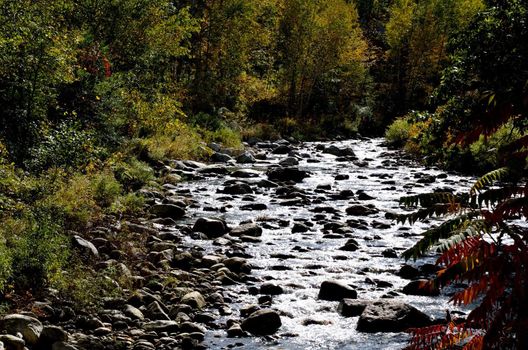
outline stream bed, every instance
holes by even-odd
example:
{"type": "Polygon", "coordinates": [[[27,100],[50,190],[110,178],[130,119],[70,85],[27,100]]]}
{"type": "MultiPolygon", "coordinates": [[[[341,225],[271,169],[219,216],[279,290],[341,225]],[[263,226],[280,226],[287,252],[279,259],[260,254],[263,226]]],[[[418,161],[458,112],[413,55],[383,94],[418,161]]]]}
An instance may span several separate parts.
{"type": "MultiPolygon", "coordinates": [[[[231,228],[248,221],[256,222],[263,230],[258,239],[223,246],[221,241],[187,237],[188,243],[208,253],[224,253],[229,249],[242,253],[252,266],[251,277],[247,281],[226,286],[224,295],[232,311],[220,313],[218,324],[239,318],[239,309],[249,304],[258,304],[259,295],[253,291],[267,281],[281,287],[282,293],[271,297],[270,308],[281,313],[282,326],[275,335],[266,337],[227,338],[225,329],[207,331],[205,345],[212,349],[242,348],[247,349],[398,349],[404,346],[409,337],[404,333],[361,333],[355,330],[358,317],[343,317],[336,310],[338,302],[318,300],[318,291],[324,280],[336,280],[355,287],[359,299],[374,300],[387,297],[410,304],[434,318],[444,318],[449,297],[445,294],[436,297],[404,295],[400,290],[410,281],[397,276],[398,271],[406,262],[399,256],[416,242],[425,228],[438,223],[437,219],[411,226],[398,224],[386,213],[404,213],[397,200],[403,196],[434,191],[466,191],[474,179],[419,165],[400,152],[383,147],[383,139],[363,139],[323,143],[305,143],[297,146],[283,145],[281,151],[271,151],[278,145],[256,144],[253,154],[257,154],[255,163],[241,164],[235,162],[224,164],[231,172],[221,175],[209,174],[204,178],[181,183],[177,192],[192,195],[194,204],[187,208],[186,222],[191,226],[199,217],[217,217],[223,219],[231,228]],[[267,173],[281,162],[307,172],[309,176],[296,183],[277,187],[267,184],[267,173]],[[354,204],[374,208],[373,212],[366,215],[348,215],[346,209],[354,204]],[[226,194],[224,188],[236,184],[248,184],[252,193],[226,194]],[[359,249],[352,251],[340,250],[351,237],[358,243],[359,249]]],[[[433,256],[408,264],[417,266],[434,263],[433,256]]]]}

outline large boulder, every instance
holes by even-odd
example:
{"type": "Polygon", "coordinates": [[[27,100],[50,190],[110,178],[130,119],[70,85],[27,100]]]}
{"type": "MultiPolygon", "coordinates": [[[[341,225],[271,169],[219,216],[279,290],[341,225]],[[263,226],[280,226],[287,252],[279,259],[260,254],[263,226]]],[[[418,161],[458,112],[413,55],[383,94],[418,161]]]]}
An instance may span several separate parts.
{"type": "Polygon", "coordinates": [[[3,317],[0,321],[0,330],[4,331],[9,334],[14,335],[18,333],[22,334],[23,338],[28,345],[33,346],[37,344],[38,340],[43,329],[42,323],[37,319],[29,316],[18,314],[11,314],[3,317]]]}
{"type": "Polygon", "coordinates": [[[357,325],[357,330],[361,332],[373,333],[378,332],[401,332],[411,328],[417,328],[426,326],[431,324],[431,318],[414,307],[405,303],[386,300],[369,303],[359,318],[357,325]]]}
{"type": "Polygon", "coordinates": [[[322,300],[335,301],[340,301],[345,298],[356,299],[357,297],[357,292],[351,287],[341,282],[329,280],[322,283],[319,291],[318,298],[322,300]]]}
{"type": "Polygon", "coordinates": [[[199,218],[195,223],[193,227],[193,232],[199,232],[204,233],[207,237],[212,238],[217,238],[222,236],[228,232],[228,228],[224,220],[217,218],[199,218]]]}
{"type": "Polygon", "coordinates": [[[279,167],[277,168],[273,168],[268,170],[267,175],[269,180],[274,181],[287,181],[302,182],[304,178],[309,177],[308,172],[299,169],[294,167],[279,167]]]}
{"type": "Polygon", "coordinates": [[[181,218],[185,215],[185,209],[177,205],[173,204],[154,204],[150,209],[151,214],[157,217],[166,218],[171,218],[177,220],[181,218]]]}
{"type": "Polygon", "coordinates": [[[231,230],[229,234],[232,236],[237,236],[235,237],[244,236],[248,236],[257,237],[261,236],[263,231],[261,227],[254,223],[246,223],[248,224],[243,224],[231,230]]]}
{"type": "Polygon", "coordinates": [[[275,311],[268,309],[263,309],[257,311],[253,313],[247,318],[242,322],[241,327],[244,331],[248,332],[254,335],[271,335],[275,333],[282,325],[282,323],[279,314],[275,311]]]}
{"type": "Polygon", "coordinates": [[[339,304],[337,309],[338,313],[345,317],[351,317],[360,316],[370,302],[369,301],[354,299],[350,299],[346,298],[346,299],[341,300],[339,304]]]}

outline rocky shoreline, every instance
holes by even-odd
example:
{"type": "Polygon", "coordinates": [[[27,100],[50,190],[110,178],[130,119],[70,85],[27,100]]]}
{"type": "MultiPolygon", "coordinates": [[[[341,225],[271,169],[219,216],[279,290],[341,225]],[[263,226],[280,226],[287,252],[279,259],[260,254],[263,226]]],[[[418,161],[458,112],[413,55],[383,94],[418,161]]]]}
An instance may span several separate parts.
{"type": "MultiPolygon", "coordinates": [[[[131,349],[138,350],[219,348],[218,338],[241,339],[260,337],[275,341],[300,336],[283,324],[292,320],[304,327],[324,327],[336,322],[315,317],[297,317],[284,308],[282,303],[298,297],[293,291],[308,289],[305,285],[295,283],[296,275],[314,279],[305,295],[319,303],[327,303],[339,319],[356,318],[348,326],[362,333],[397,332],[442,321],[441,317],[407,303],[411,295],[429,302],[439,291],[424,290],[422,281],[436,271],[432,264],[408,265],[398,258],[400,251],[417,239],[419,228],[397,227],[390,217],[398,209],[396,185],[408,192],[441,187],[453,191],[463,184],[462,180],[437,171],[409,172],[403,185],[391,173],[395,168],[411,166],[412,162],[395,151],[391,153],[383,149],[380,141],[357,140],[352,144],[330,142],[301,145],[282,141],[253,143],[242,153],[236,154],[215,145],[211,165],[190,161],[171,161],[158,169],[162,182],[160,190],[141,190],[149,205],[147,217],[92,228],[86,235],[73,235],[74,245],[84,258],[93,261],[96,270],[113,269],[127,297],[103,297],[101,309],[78,312],[51,291],[43,300],[34,301],[18,313],[4,316],[0,323],[0,341],[4,349],[131,349]],[[356,152],[363,142],[371,153],[381,154],[380,164],[373,166],[374,159],[356,152]],[[384,266],[378,272],[374,265],[370,271],[363,266],[369,259],[378,259],[384,266]],[[340,271],[356,257],[363,265],[340,271]],[[293,244],[287,247],[268,235],[273,233],[293,244]],[[390,209],[380,207],[379,201],[384,191],[391,194],[382,200],[390,209]],[[394,234],[394,243],[384,236],[385,231],[394,234]],[[296,265],[300,260],[304,268],[298,273],[296,265]],[[324,254],[318,257],[318,241],[324,254]],[[381,186],[378,193],[372,189],[374,185],[381,186]],[[357,281],[350,281],[352,275],[357,277],[357,281]]],[[[225,342],[225,347],[250,346],[246,341],[225,342]]]]}

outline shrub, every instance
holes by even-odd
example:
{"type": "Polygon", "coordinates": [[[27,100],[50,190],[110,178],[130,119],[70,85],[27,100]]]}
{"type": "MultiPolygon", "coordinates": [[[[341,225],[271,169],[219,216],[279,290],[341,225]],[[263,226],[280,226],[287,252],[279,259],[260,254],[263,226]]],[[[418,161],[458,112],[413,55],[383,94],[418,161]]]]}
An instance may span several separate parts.
{"type": "Polygon", "coordinates": [[[30,157],[25,164],[28,168],[34,171],[39,171],[53,167],[63,167],[67,169],[81,169],[86,167],[90,162],[94,162],[102,154],[102,150],[95,145],[94,138],[91,132],[85,130],[81,130],[80,126],[71,122],[64,122],[46,136],[43,141],[38,144],[30,150],[30,157]]]}
{"type": "Polygon", "coordinates": [[[262,140],[276,140],[280,138],[280,134],[274,126],[270,124],[266,123],[258,123],[256,124],[248,125],[242,129],[241,134],[243,140],[257,139],[262,140]]]}
{"type": "Polygon", "coordinates": [[[33,213],[26,212],[22,218],[17,219],[11,218],[3,221],[0,231],[0,235],[6,241],[0,245],[2,252],[2,259],[0,259],[2,281],[1,285],[5,287],[6,276],[10,276],[9,279],[16,290],[30,290],[38,292],[47,285],[52,284],[60,279],[62,269],[65,265],[69,253],[67,237],[63,233],[60,223],[55,215],[43,208],[38,208],[33,213]]]}
{"type": "Polygon", "coordinates": [[[118,272],[115,268],[110,267],[102,271],[97,272],[87,267],[80,263],[76,264],[72,264],[73,267],[65,271],[66,276],[58,287],[64,297],[71,300],[75,308],[79,310],[85,310],[86,308],[101,307],[104,299],[108,297],[119,297],[123,295],[123,289],[118,280],[122,282],[124,287],[128,287],[130,283],[124,283],[126,277],[118,272]]]}
{"type": "Polygon", "coordinates": [[[385,133],[385,137],[388,142],[393,146],[400,147],[404,146],[408,140],[410,136],[410,130],[412,125],[407,119],[403,118],[395,119],[392,124],[388,128],[385,133]]]}
{"type": "Polygon", "coordinates": [[[53,194],[47,197],[42,200],[42,205],[53,209],[57,214],[64,218],[64,222],[69,229],[73,229],[84,228],[90,221],[99,216],[101,211],[95,199],[94,193],[95,191],[93,185],[89,176],[80,174],[76,174],[71,178],[65,181],[61,182],[57,191],[53,194]]]}
{"type": "Polygon", "coordinates": [[[122,190],[120,183],[116,180],[114,174],[109,171],[104,171],[93,176],[92,180],[91,180],[94,191],[94,198],[99,206],[104,207],[110,207],[118,197],[121,194],[122,190]]]}
{"type": "Polygon", "coordinates": [[[110,210],[115,213],[119,213],[131,215],[138,214],[142,211],[145,205],[145,201],[144,197],[135,193],[128,193],[128,194],[120,196],[117,199],[113,204],[110,210]]]}
{"type": "Polygon", "coordinates": [[[147,164],[133,157],[125,161],[121,161],[114,165],[114,171],[116,179],[128,190],[137,190],[150,182],[154,179],[154,173],[151,167],[147,164]]]}
{"type": "Polygon", "coordinates": [[[209,158],[211,151],[205,145],[200,135],[196,129],[176,120],[166,125],[164,130],[144,140],[147,149],[150,157],[155,160],[176,159],[185,159],[204,160],[209,158]]]}
{"type": "Polygon", "coordinates": [[[515,128],[511,122],[509,122],[496,131],[495,133],[488,137],[481,135],[478,140],[470,145],[470,150],[473,157],[479,170],[486,171],[496,168],[499,164],[498,154],[499,149],[513,141],[521,138],[521,134],[518,129],[515,128]]]}
{"type": "Polygon", "coordinates": [[[241,140],[241,135],[236,131],[226,126],[222,126],[214,131],[203,130],[202,132],[204,136],[205,142],[216,142],[222,144],[223,146],[238,149],[242,149],[243,147],[241,140]]]}

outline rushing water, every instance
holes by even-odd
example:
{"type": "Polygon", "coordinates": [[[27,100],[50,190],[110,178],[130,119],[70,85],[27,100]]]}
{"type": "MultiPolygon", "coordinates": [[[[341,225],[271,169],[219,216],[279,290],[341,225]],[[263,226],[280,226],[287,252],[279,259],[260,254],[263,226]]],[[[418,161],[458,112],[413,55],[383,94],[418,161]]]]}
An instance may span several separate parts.
{"type": "MultiPolygon", "coordinates": [[[[334,142],[338,147],[352,147],[360,162],[338,161],[336,157],[316,150],[317,143],[308,143],[299,149],[301,169],[310,171],[312,175],[296,186],[305,192],[311,204],[296,206],[281,206],[274,199],[275,189],[261,189],[253,197],[235,196],[226,202],[224,194],[216,192],[230,176],[189,182],[182,186],[190,190],[198,205],[190,210],[191,222],[201,216],[218,216],[224,218],[232,227],[245,220],[259,220],[264,229],[260,243],[244,243],[246,253],[253,257],[248,260],[256,267],[251,273],[259,282],[254,282],[257,287],[263,282],[270,281],[283,287],[286,293],[273,297],[272,308],[280,311],[283,325],[275,336],[267,339],[255,337],[238,339],[227,338],[224,330],[210,331],[205,343],[211,348],[216,349],[240,346],[245,349],[400,349],[408,339],[404,333],[386,333],[368,334],[356,332],[357,317],[345,319],[336,312],[337,303],[317,299],[318,290],[323,280],[334,279],[356,286],[359,299],[375,300],[391,291],[398,291],[409,282],[394,274],[405,263],[401,258],[383,258],[382,251],[390,247],[400,253],[417,241],[424,228],[436,223],[434,218],[428,224],[400,225],[385,218],[385,213],[403,213],[397,201],[402,196],[447,188],[457,191],[467,190],[473,179],[443,172],[437,169],[426,168],[403,158],[400,152],[383,148],[381,139],[334,142]],[[328,221],[345,222],[353,217],[347,216],[345,209],[357,200],[335,200],[329,196],[342,190],[363,191],[375,199],[360,201],[360,204],[373,204],[380,210],[378,214],[359,218],[366,221],[367,229],[354,229],[349,236],[360,242],[360,249],[354,252],[338,251],[348,238],[334,239],[323,237],[321,215],[328,221]],[[307,219],[315,224],[308,233],[291,233],[292,222],[307,219]],[[252,198],[258,203],[265,203],[269,209],[262,211],[243,211],[238,208],[252,198]],[[440,175],[434,183],[421,185],[416,182],[420,177],[440,175]],[[330,205],[337,213],[314,213],[313,208],[330,205]],[[378,288],[372,280],[388,281],[393,287],[378,288]],[[276,222],[265,219],[281,219],[290,221],[289,227],[281,227],[276,222]],[[377,229],[371,226],[375,223],[391,224],[389,228],[377,229]],[[349,175],[349,180],[335,181],[334,177],[339,174],[349,175]],[[331,185],[331,190],[317,190],[317,185],[331,185]],[[225,212],[210,212],[211,208],[225,207],[225,212]]],[[[448,296],[433,297],[409,296],[400,293],[394,298],[410,304],[434,317],[444,317],[448,296]]],[[[257,296],[248,294],[248,283],[227,287],[227,296],[231,297],[233,314],[228,317],[238,319],[238,308],[243,305],[257,303],[257,296]]],[[[260,171],[260,177],[244,181],[255,182],[265,178],[265,172],[269,166],[278,163],[286,155],[268,155],[268,159],[243,167],[260,171]]],[[[208,240],[192,242],[210,252],[220,249],[208,240]]],[[[415,263],[433,262],[432,257],[415,263]]],[[[218,322],[225,322],[226,318],[221,318],[218,322]]]]}

